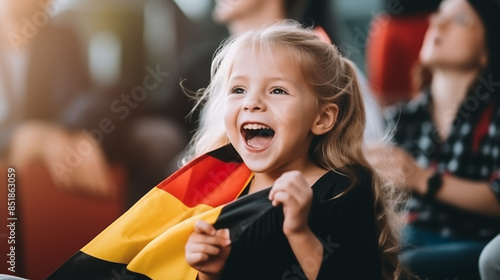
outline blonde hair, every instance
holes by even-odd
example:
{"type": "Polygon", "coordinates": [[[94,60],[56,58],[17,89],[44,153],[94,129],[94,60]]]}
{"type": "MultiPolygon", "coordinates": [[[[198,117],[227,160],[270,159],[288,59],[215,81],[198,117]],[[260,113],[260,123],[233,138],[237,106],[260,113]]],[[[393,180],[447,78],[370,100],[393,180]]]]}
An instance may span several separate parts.
{"type": "Polygon", "coordinates": [[[266,50],[271,58],[271,48],[277,46],[283,47],[293,51],[306,81],[317,97],[319,104],[334,103],[339,109],[335,125],[329,132],[314,139],[310,149],[310,157],[313,162],[324,169],[337,171],[349,177],[352,181],[351,185],[342,195],[348,191],[358,183],[359,170],[355,166],[361,166],[368,170],[372,178],[372,188],[374,196],[374,207],[379,247],[381,254],[383,279],[402,279],[403,269],[398,257],[399,247],[398,236],[398,227],[395,221],[392,201],[389,197],[392,192],[385,189],[365,158],[363,151],[363,133],[365,126],[365,111],[355,68],[352,62],[342,56],[335,46],[321,41],[317,35],[309,29],[302,28],[298,23],[291,21],[284,21],[269,27],[245,33],[237,37],[233,37],[225,41],[217,51],[212,64],[210,85],[205,89],[199,91],[197,106],[202,106],[199,129],[195,134],[187,151],[185,161],[230,143],[223,122],[224,99],[232,63],[237,52],[246,46],[259,47],[259,50],[266,50]]]}

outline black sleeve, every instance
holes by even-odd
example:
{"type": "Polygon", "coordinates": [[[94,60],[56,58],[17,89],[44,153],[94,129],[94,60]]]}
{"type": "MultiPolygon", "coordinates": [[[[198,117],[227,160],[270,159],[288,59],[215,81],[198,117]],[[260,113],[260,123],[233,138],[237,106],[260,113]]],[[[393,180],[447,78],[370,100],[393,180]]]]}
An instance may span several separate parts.
{"type": "MultiPolygon", "coordinates": [[[[310,224],[313,231],[323,245],[323,261],[317,279],[337,279],[379,279],[381,274],[380,258],[376,234],[374,208],[370,180],[363,180],[340,198],[321,202],[312,208],[310,224]]],[[[319,194],[315,194],[315,199],[330,199],[319,194]]]]}

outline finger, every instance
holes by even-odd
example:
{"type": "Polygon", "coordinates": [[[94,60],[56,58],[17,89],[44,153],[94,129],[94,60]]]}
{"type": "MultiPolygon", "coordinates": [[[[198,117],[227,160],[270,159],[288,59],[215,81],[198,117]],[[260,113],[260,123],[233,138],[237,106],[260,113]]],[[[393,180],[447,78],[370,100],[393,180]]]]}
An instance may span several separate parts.
{"type": "Polygon", "coordinates": [[[216,236],[222,241],[221,245],[224,246],[229,246],[231,243],[230,234],[230,230],[227,228],[223,229],[220,229],[216,231],[216,236]]]}
{"type": "Polygon", "coordinates": [[[196,266],[203,262],[207,261],[209,259],[209,255],[203,253],[197,252],[196,253],[188,252],[186,249],[186,259],[187,263],[193,266],[196,266]]]}
{"type": "Polygon", "coordinates": [[[193,253],[200,253],[210,255],[218,255],[220,252],[220,247],[209,244],[190,242],[189,241],[186,245],[186,251],[193,253]]]}
{"type": "Polygon", "coordinates": [[[275,191],[291,187],[302,189],[303,188],[310,187],[308,183],[306,181],[302,173],[298,171],[290,171],[282,174],[275,182],[273,187],[275,191]]]}
{"type": "Polygon", "coordinates": [[[194,232],[190,237],[190,241],[194,242],[195,243],[208,244],[216,246],[227,246],[226,244],[228,239],[227,237],[214,235],[208,235],[204,233],[198,233],[194,232]]]}
{"type": "Polygon", "coordinates": [[[298,178],[294,176],[290,177],[276,180],[275,184],[271,190],[269,197],[270,200],[273,201],[276,193],[281,192],[285,192],[296,198],[299,202],[302,198],[306,199],[309,195],[307,193],[311,191],[309,185],[302,178],[298,178]]]}
{"type": "Polygon", "coordinates": [[[288,193],[284,191],[278,191],[273,195],[272,204],[273,206],[277,206],[281,204],[284,205],[290,205],[291,199],[291,195],[288,193]]]}
{"type": "Polygon", "coordinates": [[[271,189],[268,197],[270,201],[274,200],[274,197],[277,192],[282,191],[286,191],[290,182],[283,177],[283,175],[277,179],[274,183],[271,189]]]}
{"type": "Polygon", "coordinates": [[[216,233],[216,231],[214,227],[210,224],[202,220],[200,220],[196,222],[194,228],[194,232],[198,233],[202,233],[210,235],[215,235],[216,233]]]}
{"type": "MultiPolygon", "coordinates": [[[[290,183],[288,182],[279,181],[277,180],[271,190],[268,197],[269,197],[269,200],[274,201],[275,199],[276,194],[280,192],[287,192],[291,191],[292,188],[290,183]]],[[[275,204],[274,206],[276,206],[275,204]]]]}

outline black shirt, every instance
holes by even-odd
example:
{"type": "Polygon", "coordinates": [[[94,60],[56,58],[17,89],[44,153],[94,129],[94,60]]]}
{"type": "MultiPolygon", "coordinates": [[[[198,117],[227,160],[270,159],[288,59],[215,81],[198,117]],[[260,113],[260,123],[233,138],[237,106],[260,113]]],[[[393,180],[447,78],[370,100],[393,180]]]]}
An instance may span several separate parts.
{"type": "MultiPolygon", "coordinates": [[[[312,187],[313,193],[313,201],[309,218],[309,225],[311,229],[323,245],[323,262],[317,279],[380,279],[381,271],[380,257],[376,235],[375,224],[374,204],[370,178],[366,172],[360,174],[359,183],[346,193],[338,198],[331,199],[346,190],[350,183],[350,179],[333,171],[324,174],[312,187]]],[[[222,279],[306,279],[294,254],[282,230],[284,218],[282,207],[275,207],[268,211],[239,237],[238,241],[232,244],[231,253],[227,261],[222,279]]]]}

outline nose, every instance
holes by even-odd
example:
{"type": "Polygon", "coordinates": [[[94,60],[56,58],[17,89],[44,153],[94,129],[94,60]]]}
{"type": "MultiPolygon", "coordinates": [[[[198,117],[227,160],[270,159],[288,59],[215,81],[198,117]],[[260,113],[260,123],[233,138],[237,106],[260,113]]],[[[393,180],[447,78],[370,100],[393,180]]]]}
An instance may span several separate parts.
{"type": "Polygon", "coordinates": [[[243,110],[252,112],[255,111],[261,111],[265,110],[265,105],[261,97],[258,93],[252,93],[248,92],[246,95],[245,100],[243,104],[243,110]]]}

